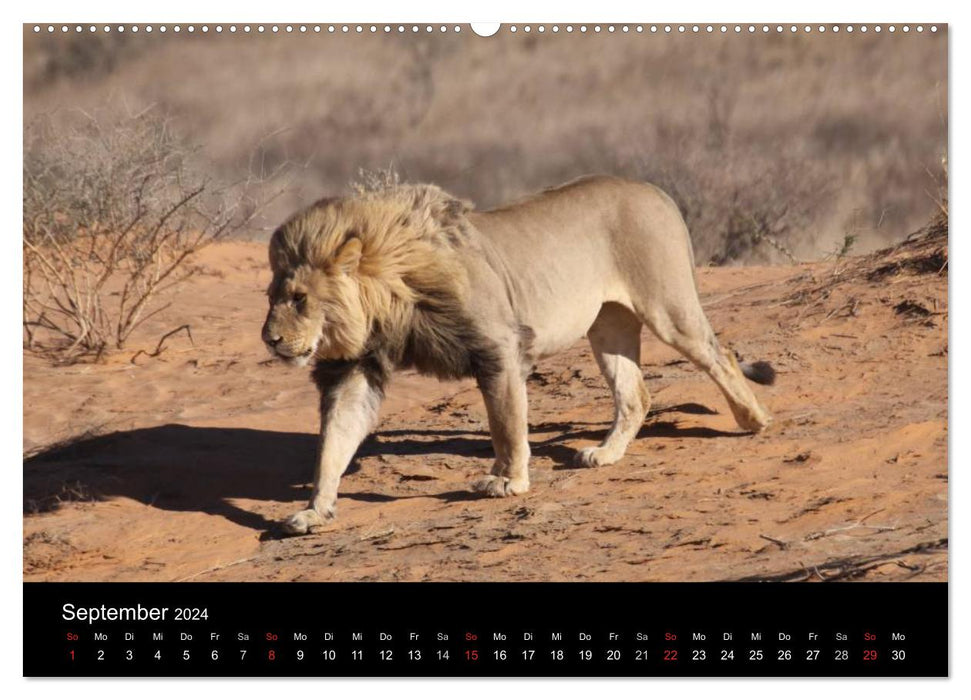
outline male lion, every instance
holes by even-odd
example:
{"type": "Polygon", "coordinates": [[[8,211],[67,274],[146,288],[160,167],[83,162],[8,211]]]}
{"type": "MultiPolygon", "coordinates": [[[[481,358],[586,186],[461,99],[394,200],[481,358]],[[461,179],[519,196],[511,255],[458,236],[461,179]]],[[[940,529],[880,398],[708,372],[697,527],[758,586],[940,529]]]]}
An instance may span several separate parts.
{"type": "Polygon", "coordinates": [[[273,234],[268,251],[273,277],[268,290],[270,309],[261,334],[272,353],[301,366],[314,359],[313,377],[321,393],[321,426],[313,493],[309,506],[286,520],[286,531],[301,535],[334,516],[339,480],[363,439],[375,427],[384,388],[393,369],[408,367],[443,378],[476,377],[484,398],[496,459],[490,475],[472,485],[475,490],[496,497],[522,494],[529,488],[526,377],[539,359],[564,349],[586,334],[616,403],[614,423],[601,444],[578,452],[578,464],[592,467],[620,460],[649,409],[650,400],[639,365],[642,323],[711,376],[727,399],[738,425],[748,431],[762,431],[772,420],[743,379],[770,384],[774,374],[768,363],[738,364],[732,353],[721,348],[702,310],[695,285],[692,248],[686,227],[673,200],[652,185],[609,177],[586,177],[495,210],[480,213],[432,185],[399,185],[346,198],[324,199],[292,217],[273,234]]]}

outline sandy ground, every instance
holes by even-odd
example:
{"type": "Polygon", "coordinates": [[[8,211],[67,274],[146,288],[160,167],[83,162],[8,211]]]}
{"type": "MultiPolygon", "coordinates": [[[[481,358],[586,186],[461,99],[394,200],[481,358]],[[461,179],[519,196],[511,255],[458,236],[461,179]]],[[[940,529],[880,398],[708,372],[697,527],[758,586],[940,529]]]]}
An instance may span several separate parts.
{"type": "Polygon", "coordinates": [[[40,580],[336,580],[945,580],[947,576],[947,284],[939,240],[913,243],[883,255],[798,266],[702,269],[697,272],[705,306],[720,338],[748,359],[770,359],[780,373],[775,387],[756,387],[777,422],[759,437],[739,433],[720,394],[708,378],[646,332],[641,359],[655,405],[624,460],[605,468],[573,469],[573,450],[597,442],[611,419],[611,402],[585,341],[540,366],[529,382],[533,489],[523,497],[498,500],[474,498],[467,485],[492,464],[484,409],[473,382],[442,383],[407,372],[396,377],[383,410],[381,425],[342,480],[338,519],[314,536],[282,539],[275,524],[306,502],[314,457],[317,395],[306,372],[270,360],[260,340],[268,272],[262,244],[218,244],[200,255],[197,274],[172,295],[173,306],[146,326],[131,350],[99,363],[58,367],[30,355],[24,359],[24,579],[40,580]],[[152,349],[163,332],[188,322],[195,344],[183,334],[171,336],[159,358],[132,357],[139,348],[152,349]]]}

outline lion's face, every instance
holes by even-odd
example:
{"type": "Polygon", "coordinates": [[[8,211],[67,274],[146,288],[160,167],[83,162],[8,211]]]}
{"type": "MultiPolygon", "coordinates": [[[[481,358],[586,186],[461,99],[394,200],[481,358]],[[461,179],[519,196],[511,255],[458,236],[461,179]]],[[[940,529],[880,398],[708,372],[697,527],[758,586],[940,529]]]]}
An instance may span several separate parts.
{"type": "Polygon", "coordinates": [[[293,364],[304,366],[312,359],[355,359],[363,352],[369,329],[361,300],[360,288],[356,276],[345,267],[337,266],[323,271],[308,265],[302,265],[294,269],[277,269],[268,290],[269,311],[262,330],[262,337],[271,353],[293,364]]]}

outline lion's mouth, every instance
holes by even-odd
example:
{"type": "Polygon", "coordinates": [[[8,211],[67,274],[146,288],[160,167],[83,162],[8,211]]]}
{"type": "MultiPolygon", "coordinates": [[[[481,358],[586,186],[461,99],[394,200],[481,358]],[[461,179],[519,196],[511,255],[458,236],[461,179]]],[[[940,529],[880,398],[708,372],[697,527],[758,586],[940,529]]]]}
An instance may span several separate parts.
{"type": "Polygon", "coordinates": [[[288,365],[300,367],[306,366],[314,354],[312,350],[307,351],[298,355],[286,357],[283,358],[288,365]]]}
{"type": "Polygon", "coordinates": [[[271,354],[275,357],[284,361],[286,364],[294,366],[305,366],[315,354],[318,343],[316,342],[306,350],[299,352],[289,352],[287,348],[282,347],[278,344],[274,345],[269,343],[266,344],[271,354]]]}
{"type": "Polygon", "coordinates": [[[303,366],[307,364],[315,352],[311,348],[301,353],[295,354],[287,354],[277,351],[274,354],[279,358],[289,365],[298,366],[303,366]]]}

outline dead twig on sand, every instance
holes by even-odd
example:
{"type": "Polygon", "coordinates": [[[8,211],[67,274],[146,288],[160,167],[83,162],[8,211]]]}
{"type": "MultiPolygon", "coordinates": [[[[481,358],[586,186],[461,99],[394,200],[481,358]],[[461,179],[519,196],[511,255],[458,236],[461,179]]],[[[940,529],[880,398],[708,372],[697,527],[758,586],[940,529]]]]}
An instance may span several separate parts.
{"type": "Polygon", "coordinates": [[[175,583],[188,581],[203,575],[235,566],[244,563],[259,559],[261,555],[257,555],[255,556],[247,557],[223,564],[213,566],[187,576],[174,580],[175,583]]]}
{"type": "Polygon", "coordinates": [[[857,312],[859,305],[859,300],[853,296],[845,303],[839,307],[833,309],[825,316],[824,321],[845,311],[847,317],[853,317],[857,316],[857,312]]]}
{"type": "Polygon", "coordinates": [[[416,541],[405,543],[399,546],[385,546],[377,545],[377,549],[384,551],[396,551],[421,546],[430,546],[442,544],[447,544],[451,541],[447,539],[435,539],[431,540],[416,541]]]}
{"type": "Polygon", "coordinates": [[[824,581],[836,581],[861,577],[871,570],[889,563],[894,563],[916,574],[924,570],[924,566],[901,564],[901,557],[908,554],[929,554],[948,549],[948,537],[935,540],[923,542],[895,552],[870,555],[859,555],[827,560],[821,563],[807,566],[800,562],[800,568],[779,573],[748,576],[729,580],[733,582],[794,582],[805,581],[815,576],[824,581]]]}
{"type": "Polygon", "coordinates": [[[778,539],[764,534],[759,534],[759,537],[775,544],[781,548],[779,549],[786,550],[789,548],[789,543],[783,540],[778,539]]]}
{"type": "Polygon", "coordinates": [[[163,345],[166,339],[175,334],[183,330],[185,331],[192,345],[194,346],[194,341],[191,334],[191,330],[189,324],[184,324],[162,335],[154,351],[150,353],[144,350],[140,350],[131,358],[130,362],[134,365],[137,358],[143,354],[151,358],[158,357],[164,349],[163,345]]]}
{"type": "Polygon", "coordinates": [[[811,533],[805,537],[805,541],[811,541],[823,538],[835,533],[844,532],[857,529],[867,529],[880,532],[885,531],[893,531],[897,529],[897,525],[865,525],[866,521],[873,516],[883,511],[885,509],[878,509],[859,519],[855,522],[845,526],[830,529],[818,532],[811,533]]]}

